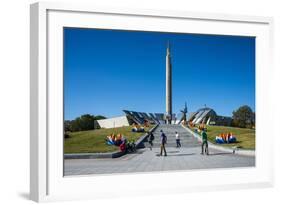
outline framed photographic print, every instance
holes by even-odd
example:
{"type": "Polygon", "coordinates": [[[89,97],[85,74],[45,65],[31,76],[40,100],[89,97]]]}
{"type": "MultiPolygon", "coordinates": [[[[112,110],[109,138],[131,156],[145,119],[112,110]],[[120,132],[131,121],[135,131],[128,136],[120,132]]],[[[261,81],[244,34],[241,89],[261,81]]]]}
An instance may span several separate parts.
{"type": "Polygon", "coordinates": [[[114,197],[119,195],[111,185],[117,186],[124,193],[132,195],[197,191],[211,189],[242,188],[271,186],[273,182],[272,146],[273,142],[273,134],[270,128],[272,118],[270,114],[272,108],[270,100],[274,95],[270,92],[272,85],[270,80],[273,75],[271,62],[272,32],[273,19],[266,17],[241,16],[220,14],[111,8],[97,8],[92,5],[45,3],[31,4],[31,152],[31,178],[30,197],[35,201],[67,200],[86,198],[114,197]]]}

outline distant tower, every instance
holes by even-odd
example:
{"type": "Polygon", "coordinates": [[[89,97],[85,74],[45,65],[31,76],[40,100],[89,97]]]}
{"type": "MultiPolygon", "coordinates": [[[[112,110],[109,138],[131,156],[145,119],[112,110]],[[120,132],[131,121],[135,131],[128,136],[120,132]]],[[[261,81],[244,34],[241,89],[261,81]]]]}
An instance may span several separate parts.
{"type": "Polygon", "coordinates": [[[172,68],[171,61],[170,50],[170,46],[169,41],[167,46],[166,61],[166,122],[167,124],[171,124],[172,116],[172,68]]]}

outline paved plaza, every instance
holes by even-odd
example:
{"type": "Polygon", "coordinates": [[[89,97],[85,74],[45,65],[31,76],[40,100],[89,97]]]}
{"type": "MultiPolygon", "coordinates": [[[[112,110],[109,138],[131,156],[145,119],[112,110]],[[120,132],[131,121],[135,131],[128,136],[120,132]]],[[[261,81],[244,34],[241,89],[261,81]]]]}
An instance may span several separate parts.
{"type": "Polygon", "coordinates": [[[140,149],[135,153],[125,155],[119,158],[109,159],[71,159],[65,160],[64,176],[77,175],[102,174],[120,173],[143,172],[165,171],[180,170],[205,169],[222,168],[247,167],[255,166],[255,157],[237,155],[237,154],[226,153],[213,149],[209,149],[210,155],[201,155],[201,144],[183,128],[179,125],[159,125],[154,132],[155,139],[154,142],[154,146],[151,151],[147,142],[144,149],[140,149]],[[159,156],[160,150],[160,132],[161,128],[168,137],[166,148],[168,156],[159,156]],[[175,132],[176,130],[180,135],[182,147],[180,148],[176,148],[175,132]]]}

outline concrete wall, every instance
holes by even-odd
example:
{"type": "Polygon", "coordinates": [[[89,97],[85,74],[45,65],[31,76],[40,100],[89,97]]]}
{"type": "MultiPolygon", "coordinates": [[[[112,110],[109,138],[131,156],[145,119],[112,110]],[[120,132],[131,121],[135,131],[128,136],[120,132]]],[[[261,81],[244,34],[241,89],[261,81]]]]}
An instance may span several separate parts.
{"type": "Polygon", "coordinates": [[[122,117],[117,117],[106,119],[101,120],[97,120],[97,121],[99,124],[101,128],[112,128],[116,127],[129,126],[129,124],[128,120],[126,116],[120,116],[122,117]]]}

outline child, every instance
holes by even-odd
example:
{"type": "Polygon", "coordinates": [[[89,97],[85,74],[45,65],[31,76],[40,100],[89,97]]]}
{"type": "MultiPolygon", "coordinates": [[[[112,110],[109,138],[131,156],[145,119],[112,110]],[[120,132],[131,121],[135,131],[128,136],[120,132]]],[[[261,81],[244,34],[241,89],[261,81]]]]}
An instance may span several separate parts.
{"type": "Polygon", "coordinates": [[[150,150],[152,150],[153,144],[154,136],[152,132],[148,132],[147,135],[148,133],[148,141],[150,145],[150,150]]]}
{"type": "Polygon", "coordinates": [[[177,148],[181,147],[180,138],[178,133],[176,131],[175,134],[176,132],[175,138],[176,136],[176,146],[177,148]]]}
{"type": "Polygon", "coordinates": [[[207,134],[203,129],[202,133],[201,137],[202,135],[202,143],[201,147],[202,149],[201,154],[203,155],[205,152],[208,156],[209,155],[208,148],[208,143],[207,134]]]}

